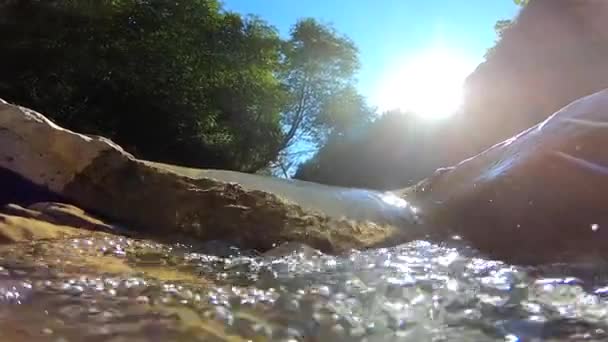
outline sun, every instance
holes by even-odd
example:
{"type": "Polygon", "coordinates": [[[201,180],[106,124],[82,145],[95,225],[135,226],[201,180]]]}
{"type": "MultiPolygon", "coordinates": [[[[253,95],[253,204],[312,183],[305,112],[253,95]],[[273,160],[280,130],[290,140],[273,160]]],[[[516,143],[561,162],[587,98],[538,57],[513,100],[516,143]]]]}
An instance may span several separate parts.
{"type": "Polygon", "coordinates": [[[439,119],[447,117],[457,112],[462,105],[464,80],[476,66],[470,59],[460,57],[452,51],[436,49],[427,51],[405,59],[395,66],[387,69],[387,73],[381,82],[376,97],[376,102],[382,111],[397,109],[412,113],[426,119],[439,119]]]}

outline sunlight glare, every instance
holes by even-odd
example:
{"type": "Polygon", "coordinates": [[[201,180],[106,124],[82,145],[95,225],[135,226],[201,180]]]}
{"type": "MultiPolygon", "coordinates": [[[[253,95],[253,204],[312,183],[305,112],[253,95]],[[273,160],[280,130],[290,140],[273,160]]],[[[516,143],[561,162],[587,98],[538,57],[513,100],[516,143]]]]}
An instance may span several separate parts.
{"type": "Polygon", "coordinates": [[[444,118],[456,113],[462,104],[463,98],[463,86],[465,78],[473,71],[475,64],[469,59],[460,57],[454,52],[438,49],[421,53],[412,58],[406,59],[400,64],[387,70],[387,74],[379,87],[376,102],[382,111],[398,109],[404,111],[413,113],[427,119],[435,119],[444,118]]]}

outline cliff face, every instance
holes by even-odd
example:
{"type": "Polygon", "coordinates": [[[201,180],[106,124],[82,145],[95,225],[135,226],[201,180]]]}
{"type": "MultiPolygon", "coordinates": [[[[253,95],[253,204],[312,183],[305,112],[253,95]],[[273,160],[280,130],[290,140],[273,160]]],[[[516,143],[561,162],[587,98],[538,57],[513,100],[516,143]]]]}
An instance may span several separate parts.
{"type": "Polygon", "coordinates": [[[545,119],[552,113],[575,99],[608,87],[608,0],[533,0],[521,12],[513,25],[504,31],[502,38],[488,58],[469,77],[466,82],[465,115],[457,119],[453,131],[448,133],[450,161],[472,155],[545,119]]]}

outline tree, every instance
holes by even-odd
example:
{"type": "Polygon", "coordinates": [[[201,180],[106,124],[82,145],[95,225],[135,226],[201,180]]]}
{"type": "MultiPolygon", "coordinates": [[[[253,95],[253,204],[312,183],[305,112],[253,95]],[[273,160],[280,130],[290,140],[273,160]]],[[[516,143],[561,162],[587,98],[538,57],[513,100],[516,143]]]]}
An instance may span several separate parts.
{"type": "Polygon", "coordinates": [[[281,41],[275,28],[256,17],[245,17],[224,11],[217,0],[170,1],[166,0],[0,0],[0,41],[3,51],[3,62],[0,66],[0,96],[9,101],[29,106],[46,114],[62,125],[81,132],[109,137],[139,157],[197,167],[222,168],[254,172],[277,160],[298,163],[296,155],[306,152],[301,147],[314,151],[325,142],[330,133],[341,134],[366,121],[372,113],[354,87],[354,74],[358,66],[357,51],[353,43],[330,27],[309,19],[299,21],[293,28],[289,39],[281,41]]]}
{"type": "MultiPolygon", "coordinates": [[[[494,29],[496,33],[497,37],[496,42],[495,40],[494,46],[490,47],[486,52],[484,58],[487,59],[496,51],[496,47],[502,39],[504,34],[513,24],[513,20],[509,19],[502,19],[495,22],[494,29]]],[[[531,1],[528,0],[513,0],[514,4],[524,7],[531,1]]]]}
{"type": "Polygon", "coordinates": [[[143,158],[201,167],[225,168],[250,171],[275,159],[283,135],[280,124],[280,114],[287,98],[277,76],[280,66],[281,41],[275,29],[256,17],[244,18],[236,14],[223,11],[217,0],[170,1],[166,0],[45,0],[5,0],[0,2],[0,41],[4,59],[0,66],[0,96],[7,100],[32,107],[50,116],[60,124],[82,132],[108,136],[143,158]]]}
{"type": "Polygon", "coordinates": [[[281,152],[278,165],[288,175],[286,164],[296,161],[302,154],[322,146],[331,133],[340,134],[368,120],[372,111],[366,106],[364,98],[354,89],[354,74],[359,66],[357,50],[352,41],[338,34],[335,30],[312,19],[300,20],[292,29],[290,38],[283,46],[284,67],[281,77],[284,87],[289,95],[287,106],[283,112],[282,124],[284,128],[284,135],[279,148],[281,152]]]}
{"type": "Polygon", "coordinates": [[[369,188],[384,190],[406,187],[431,174],[437,165],[438,154],[433,152],[440,141],[437,139],[440,126],[431,127],[417,121],[417,117],[411,114],[396,111],[386,113],[358,129],[345,134],[332,134],[325,145],[310,159],[300,165],[294,177],[298,179],[339,186],[369,188]]]}
{"type": "Polygon", "coordinates": [[[502,39],[505,32],[506,31],[512,26],[513,22],[512,20],[508,19],[504,19],[502,20],[498,20],[495,24],[494,29],[496,33],[497,38],[493,46],[489,48],[488,49],[485,54],[484,58],[487,59],[493,54],[495,53],[496,49],[496,47],[498,44],[502,39]]]}

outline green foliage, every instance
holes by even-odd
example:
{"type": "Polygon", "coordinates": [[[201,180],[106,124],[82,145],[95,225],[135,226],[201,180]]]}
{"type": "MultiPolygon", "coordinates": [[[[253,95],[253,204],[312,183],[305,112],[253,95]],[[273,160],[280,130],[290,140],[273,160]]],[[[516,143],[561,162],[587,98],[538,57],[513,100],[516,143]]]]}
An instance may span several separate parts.
{"type": "Polygon", "coordinates": [[[499,38],[500,39],[503,35],[505,30],[509,28],[512,24],[513,23],[512,20],[504,19],[502,20],[498,20],[495,24],[494,29],[496,32],[499,38]]]}
{"type": "Polygon", "coordinates": [[[280,116],[286,98],[276,74],[279,69],[281,42],[275,29],[257,18],[243,18],[235,14],[222,12],[219,3],[214,0],[171,1],[159,0],[141,1],[137,0],[53,1],[16,0],[0,2],[0,40],[3,52],[3,61],[0,65],[0,95],[7,100],[30,106],[45,113],[62,124],[80,131],[108,136],[142,157],[189,165],[249,170],[261,167],[276,157],[276,150],[282,139],[280,116]]]}
{"type": "Polygon", "coordinates": [[[142,158],[200,167],[223,168],[252,172],[263,168],[273,161],[285,158],[294,145],[310,144],[315,148],[321,145],[330,133],[343,133],[367,119],[371,112],[354,88],[353,74],[358,68],[357,51],[353,43],[330,28],[311,19],[302,20],[295,24],[288,40],[281,40],[274,27],[255,17],[245,17],[224,11],[217,0],[170,1],[166,0],[0,0],[0,42],[3,52],[3,61],[0,65],[0,97],[41,111],[62,125],[85,133],[107,136],[142,158]]]}
{"type": "Polygon", "coordinates": [[[428,151],[433,151],[434,145],[439,143],[436,132],[425,130],[424,125],[411,115],[398,112],[390,112],[346,134],[332,134],[326,143],[313,158],[300,165],[296,173],[295,178],[332,185],[386,190],[408,186],[428,175],[436,168],[436,162],[428,151]]]}
{"type": "Polygon", "coordinates": [[[292,159],[300,153],[302,148],[308,149],[322,146],[330,134],[344,132],[368,120],[372,111],[367,107],[363,98],[354,88],[354,74],[359,66],[356,47],[348,38],[341,36],[331,28],[312,19],[306,19],[298,22],[293,28],[289,39],[284,45],[284,69],[280,77],[289,95],[288,105],[285,110],[282,122],[285,129],[285,135],[282,142],[283,159],[292,159]]]}
{"type": "MultiPolygon", "coordinates": [[[[491,55],[495,53],[496,47],[503,37],[505,31],[509,29],[513,24],[513,20],[507,19],[501,19],[496,22],[494,27],[497,37],[495,44],[486,51],[485,58],[489,58],[491,55]]],[[[530,1],[528,0],[513,0],[515,4],[516,4],[522,7],[526,6],[530,1]]]]}
{"type": "Polygon", "coordinates": [[[504,19],[502,20],[498,20],[495,24],[494,29],[496,33],[497,37],[497,38],[493,47],[488,48],[484,57],[487,59],[493,54],[495,53],[496,49],[496,47],[503,37],[506,30],[507,31],[513,24],[513,20],[504,19]]]}

